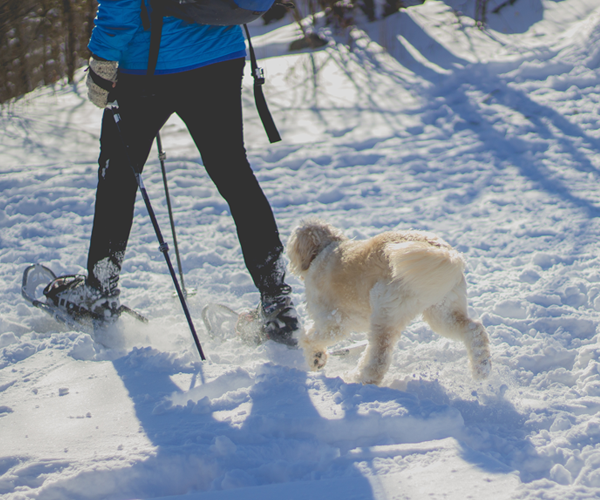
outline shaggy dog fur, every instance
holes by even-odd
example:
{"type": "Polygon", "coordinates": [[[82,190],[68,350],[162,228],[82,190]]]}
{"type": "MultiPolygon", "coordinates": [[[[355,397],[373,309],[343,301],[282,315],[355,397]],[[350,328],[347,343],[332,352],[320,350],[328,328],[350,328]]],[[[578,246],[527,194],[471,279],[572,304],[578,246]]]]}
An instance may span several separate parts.
{"type": "Polygon", "coordinates": [[[464,276],[464,262],[460,254],[447,243],[434,234],[418,231],[387,232],[363,241],[348,240],[341,231],[318,219],[311,219],[304,222],[293,231],[287,246],[291,272],[305,281],[307,311],[312,323],[299,341],[309,365],[314,371],[322,368],[327,362],[326,348],[342,339],[353,331],[368,331],[368,345],[359,362],[356,379],[361,383],[380,384],[390,365],[394,347],[406,326],[420,314],[436,333],[463,342],[467,349],[473,377],[481,380],[490,374],[491,364],[488,335],[481,322],[469,318],[467,310],[466,282],[464,276]]]}

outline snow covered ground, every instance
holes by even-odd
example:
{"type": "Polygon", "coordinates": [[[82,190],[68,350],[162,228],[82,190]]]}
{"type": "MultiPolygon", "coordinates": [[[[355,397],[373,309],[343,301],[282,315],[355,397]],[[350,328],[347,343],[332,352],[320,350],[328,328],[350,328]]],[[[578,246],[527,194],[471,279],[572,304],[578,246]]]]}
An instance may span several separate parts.
{"type": "MultiPolygon", "coordinates": [[[[174,117],[162,131],[186,285],[198,291],[188,302],[209,361],[200,362],[141,199],[121,281],[123,301],[151,318],[147,326],[125,319],[120,328],[95,338],[59,325],[20,298],[21,274],[29,263],[42,262],[61,274],[84,271],[92,217],[101,112],[86,100],[82,72],[76,86],[44,87],[0,109],[0,496],[4,499],[337,499],[572,499],[600,497],[600,258],[598,254],[600,202],[600,7],[597,0],[519,0],[488,17],[488,29],[478,31],[473,20],[474,0],[432,0],[343,35],[318,27],[330,43],[318,52],[286,53],[287,44],[299,36],[295,26],[282,24],[253,39],[268,76],[266,95],[284,141],[270,146],[254,109],[250,77],[245,80],[246,139],[251,162],[273,206],[284,240],[302,216],[319,215],[358,239],[400,227],[435,231],[465,254],[471,311],[482,319],[491,336],[494,367],[491,378],[481,384],[470,379],[464,346],[435,336],[423,322],[412,323],[396,347],[392,366],[381,387],[345,383],[343,375],[356,364],[356,357],[333,358],[322,373],[307,372],[301,352],[270,343],[252,349],[236,340],[218,342],[206,334],[200,316],[204,304],[217,301],[239,309],[254,305],[259,298],[245,270],[228,209],[208,179],[183,124],[174,117]]],[[[170,234],[159,164],[154,151],[143,176],[165,234],[170,234]]],[[[302,313],[303,283],[290,278],[302,313]]]]}

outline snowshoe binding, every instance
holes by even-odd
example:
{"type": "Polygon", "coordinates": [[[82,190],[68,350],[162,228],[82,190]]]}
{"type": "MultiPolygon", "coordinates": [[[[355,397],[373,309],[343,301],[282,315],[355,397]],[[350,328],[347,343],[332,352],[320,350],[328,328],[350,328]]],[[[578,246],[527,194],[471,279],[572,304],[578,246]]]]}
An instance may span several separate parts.
{"type": "Polygon", "coordinates": [[[61,311],[79,321],[91,320],[97,323],[113,323],[119,316],[119,289],[109,294],[104,294],[100,291],[87,285],[85,276],[79,275],[67,275],[59,277],[52,281],[44,288],[43,293],[49,303],[61,311]]]}

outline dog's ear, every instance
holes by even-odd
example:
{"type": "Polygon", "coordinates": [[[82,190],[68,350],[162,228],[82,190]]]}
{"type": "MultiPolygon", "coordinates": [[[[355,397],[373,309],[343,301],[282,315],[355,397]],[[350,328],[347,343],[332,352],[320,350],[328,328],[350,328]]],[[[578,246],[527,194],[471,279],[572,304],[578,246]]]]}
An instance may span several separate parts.
{"type": "Polygon", "coordinates": [[[290,271],[295,275],[300,276],[308,270],[312,262],[319,253],[332,242],[345,240],[346,238],[341,231],[326,223],[317,219],[310,219],[294,229],[288,242],[287,251],[290,262],[290,271]]]}
{"type": "Polygon", "coordinates": [[[290,270],[293,275],[300,276],[309,269],[311,263],[318,253],[314,239],[310,236],[309,231],[306,227],[297,227],[292,233],[288,242],[287,249],[287,253],[290,260],[290,270]]]}

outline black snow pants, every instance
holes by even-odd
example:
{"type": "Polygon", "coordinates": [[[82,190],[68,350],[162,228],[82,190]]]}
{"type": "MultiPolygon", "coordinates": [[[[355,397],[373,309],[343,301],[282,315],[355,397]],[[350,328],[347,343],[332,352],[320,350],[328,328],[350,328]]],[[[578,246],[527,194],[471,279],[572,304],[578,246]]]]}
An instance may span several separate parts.
{"type": "MultiPolygon", "coordinates": [[[[278,261],[283,249],[272,210],[248,162],[243,140],[241,94],[241,82],[245,60],[242,58],[213,64],[205,67],[180,73],[154,76],[120,74],[116,94],[119,105],[123,138],[129,146],[129,155],[140,173],[149,155],[154,138],[170,116],[176,112],[186,125],[201,155],[205,169],[230,208],[236,227],[246,265],[256,286],[260,291],[268,294],[282,285],[284,277],[278,261]]],[[[111,111],[104,112],[100,142],[101,146],[95,212],[88,258],[88,284],[107,292],[116,288],[132,224],[137,187],[135,177],[127,160],[111,111]]]]}

